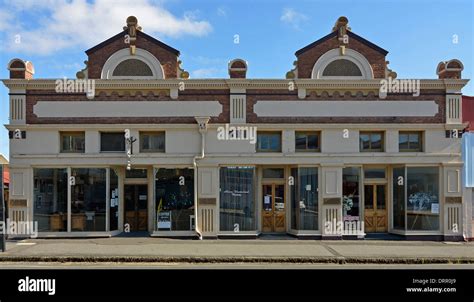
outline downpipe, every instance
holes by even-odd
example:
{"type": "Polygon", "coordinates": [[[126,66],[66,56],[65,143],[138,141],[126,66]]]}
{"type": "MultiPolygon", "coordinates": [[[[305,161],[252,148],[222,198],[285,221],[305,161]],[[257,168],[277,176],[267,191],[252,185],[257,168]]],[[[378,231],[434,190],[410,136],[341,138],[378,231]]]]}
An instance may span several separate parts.
{"type": "Polygon", "coordinates": [[[201,136],[201,153],[199,156],[195,156],[193,159],[194,177],[194,208],[195,226],[195,230],[199,236],[199,240],[200,240],[204,239],[202,233],[199,228],[198,217],[198,172],[197,167],[198,169],[197,161],[200,160],[204,159],[205,155],[205,132],[200,132],[201,136]]]}

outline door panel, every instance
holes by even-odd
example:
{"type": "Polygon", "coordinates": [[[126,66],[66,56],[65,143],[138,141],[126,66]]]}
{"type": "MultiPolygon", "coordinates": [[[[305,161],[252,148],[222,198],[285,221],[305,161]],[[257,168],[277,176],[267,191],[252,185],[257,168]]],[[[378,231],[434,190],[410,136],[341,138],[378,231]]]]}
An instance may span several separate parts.
{"type": "Polygon", "coordinates": [[[262,185],[262,194],[263,198],[262,203],[262,232],[286,232],[286,213],[285,190],[285,186],[278,184],[269,184],[267,185],[262,185]]]}
{"type": "Polygon", "coordinates": [[[148,227],[147,222],[148,215],[147,210],[148,206],[147,185],[125,185],[124,191],[125,199],[125,213],[124,222],[129,225],[131,231],[146,231],[148,227]]]}
{"type": "Polygon", "coordinates": [[[387,227],[387,221],[386,198],[386,185],[374,185],[370,184],[368,185],[364,185],[364,228],[366,233],[377,232],[386,232],[388,228],[387,227]]]}

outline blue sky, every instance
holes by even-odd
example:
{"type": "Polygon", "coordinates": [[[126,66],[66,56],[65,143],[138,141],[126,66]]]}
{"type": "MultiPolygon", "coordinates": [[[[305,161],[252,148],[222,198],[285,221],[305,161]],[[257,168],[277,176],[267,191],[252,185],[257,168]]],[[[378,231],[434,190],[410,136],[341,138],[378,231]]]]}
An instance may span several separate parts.
{"type": "MultiPolygon", "coordinates": [[[[435,70],[438,62],[455,58],[460,59],[464,64],[463,78],[473,78],[473,34],[474,20],[473,1],[469,0],[398,0],[368,0],[364,1],[320,0],[252,0],[231,1],[203,0],[198,1],[182,0],[89,1],[83,0],[0,0],[0,79],[8,78],[7,64],[9,60],[16,57],[33,62],[36,71],[35,78],[74,78],[77,71],[83,68],[83,63],[87,58],[84,51],[120,31],[129,15],[136,15],[144,31],[180,51],[184,69],[188,70],[193,78],[227,78],[227,61],[238,57],[247,60],[249,64],[248,78],[283,78],[295,59],[295,51],[329,33],[337,18],[343,15],[348,17],[352,31],[389,51],[390,68],[397,72],[399,78],[436,78],[435,70]],[[237,34],[239,43],[234,43],[237,34]]],[[[8,124],[8,93],[5,87],[0,83],[0,124],[8,124]]],[[[8,136],[4,127],[0,131],[0,153],[8,155],[8,136]]],[[[474,95],[474,84],[470,83],[463,91],[468,95],[474,95]]]]}

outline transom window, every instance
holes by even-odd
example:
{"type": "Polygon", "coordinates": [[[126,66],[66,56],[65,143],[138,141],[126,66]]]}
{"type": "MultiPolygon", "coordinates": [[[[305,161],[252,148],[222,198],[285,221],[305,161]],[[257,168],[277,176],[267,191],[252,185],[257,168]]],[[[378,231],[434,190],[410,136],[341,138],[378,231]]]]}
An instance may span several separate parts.
{"type": "Polygon", "coordinates": [[[410,132],[399,132],[399,151],[402,152],[422,152],[423,149],[422,144],[422,132],[420,131],[412,131],[410,132]]]}
{"type": "Polygon", "coordinates": [[[118,64],[116,68],[114,69],[113,74],[114,77],[119,76],[141,76],[152,77],[153,73],[150,67],[144,62],[140,60],[136,59],[127,59],[118,64]]]}
{"type": "Polygon", "coordinates": [[[383,152],[384,150],[384,133],[382,132],[361,132],[360,135],[360,151],[363,152],[383,152]]]}
{"type": "Polygon", "coordinates": [[[320,150],[320,134],[319,132],[311,131],[310,132],[306,131],[299,131],[295,132],[295,150],[298,152],[303,152],[307,151],[312,152],[319,152],[320,150]]]}
{"type": "Polygon", "coordinates": [[[257,152],[281,152],[281,132],[258,132],[257,135],[257,152]]]}

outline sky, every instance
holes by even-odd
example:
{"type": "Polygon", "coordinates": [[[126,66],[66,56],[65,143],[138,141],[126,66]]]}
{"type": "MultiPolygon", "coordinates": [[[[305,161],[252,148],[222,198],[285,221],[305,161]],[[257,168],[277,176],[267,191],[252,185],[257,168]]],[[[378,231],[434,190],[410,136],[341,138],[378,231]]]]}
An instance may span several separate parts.
{"type": "MultiPolygon", "coordinates": [[[[347,16],[353,32],[389,51],[387,58],[390,68],[398,74],[398,78],[435,79],[437,63],[455,58],[461,60],[464,65],[463,78],[473,79],[474,47],[473,34],[474,0],[358,0],[233,0],[162,0],[158,1],[148,0],[0,0],[0,79],[9,78],[7,64],[13,57],[31,61],[35,68],[35,78],[74,78],[77,71],[81,70],[87,57],[84,51],[120,32],[128,16],[135,15],[144,32],[179,50],[183,68],[190,72],[191,78],[228,78],[227,63],[234,58],[242,58],[248,62],[247,78],[284,78],[287,71],[292,69],[296,51],[329,33],[339,16],[347,16]]],[[[5,86],[0,82],[0,125],[8,124],[8,92],[5,86]]],[[[0,152],[8,157],[8,133],[4,127],[0,127],[0,152]]],[[[470,83],[462,90],[465,95],[474,95],[474,84],[470,83]]]]}

